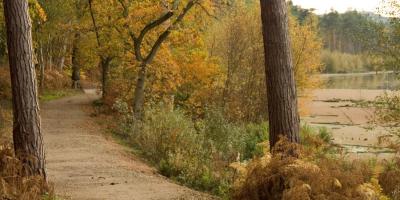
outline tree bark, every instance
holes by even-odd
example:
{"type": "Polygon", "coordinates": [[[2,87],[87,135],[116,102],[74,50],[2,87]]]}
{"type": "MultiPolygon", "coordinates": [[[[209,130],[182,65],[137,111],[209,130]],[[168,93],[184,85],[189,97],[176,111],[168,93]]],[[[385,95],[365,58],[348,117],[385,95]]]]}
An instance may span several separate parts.
{"type": "MultiPolygon", "coordinates": [[[[104,100],[107,96],[108,82],[108,78],[110,62],[112,61],[113,57],[111,56],[100,55],[100,62],[99,64],[101,68],[102,72],[102,99],[104,100]]],[[[103,47],[100,37],[100,32],[96,22],[96,20],[93,7],[92,0],[88,0],[90,14],[91,16],[92,22],[95,32],[96,37],[97,45],[99,49],[103,47]]]]}
{"type": "MultiPolygon", "coordinates": [[[[132,31],[129,32],[129,34],[132,39],[134,43],[134,47],[136,59],[141,63],[136,85],[133,103],[134,115],[136,119],[141,119],[143,115],[144,97],[146,73],[147,69],[147,65],[151,63],[162,45],[171,33],[172,29],[176,27],[176,25],[180,23],[195,4],[196,0],[190,0],[181,12],[177,17],[168,27],[164,32],[160,34],[155,42],[152,46],[150,50],[144,58],[141,52],[142,44],[144,39],[148,32],[157,27],[170,20],[170,18],[174,16],[174,11],[169,11],[154,21],[146,25],[141,31],[138,37],[135,37],[132,31]]],[[[176,1],[173,6],[176,11],[179,1],[176,1]]]]}
{"type": "Polygon", "coordinates": [[[46,69],[52,70],[53,68],[53,64],[52,51],[52,47],[51,36],[49,33],[48,42],[48,52],[47,50],[48,62],[47,60],[48,68],[46,69]]]}
{"type": "Polygon", "coordinates": [[[102,98],[103,100],[107,97],[108,93],[108,79],[110,63],[112,59],[108,57],[105,58],[101,57],[100,64],[101,64],[102,74],[102,98]]]}
{"type": "Polygon", "coordinates": [[[134,100],[133,104],[134,114],[135,119],[142,119],[143,113],[143,107],[145,95],[144,93],[145,87],[147,65],[143,63],[140,67],[139,73],[134,94],[134,100]]]}
{"type": "Polygon", "coordinates": [[[59,70],[62,71],[63,71],[65,64],[65,55],[67,52],[67,42],[65,38],[63,46],[62,53],[63,54],[60,60],[59,70]]]}
{"type": "Polygon", "coordinates": [[[39,88],[41,92],[42,92],[44,88],[45,76],[44,78],[45,71],[45,67],[43,51],[43,46],[40,42],[39,46],[40,44],[40,65],[39,63],[40,69],[40,73],[39,88]]]}
{"type": "Polygon", "coordinates": [[[41,131],[41,122],[39,112],[39,106],[37,96],[37,86],[33,58],[31,23],[28,11],[28,2],[25,0],[4,0],[4,9],[7,31],[7,42],[9,57],[10,69],[12,88],[14,121],[13,122],[13,135],[14,147],[16,155],[27,167],[25,169],[25,175],[40,175],[46,178],[45,161],[45,156],[41,131]]]}
{"type": "Polygon", "coordinates": [[[79,51],[78,47],[78,43],[80,39],[80,33],[78,32],[76,32],[74,38],[72,52],[72,77],[71,75],[72,83],[72,88],[74,89],[78,89],[81,87],[80,84],[80,65],[78,61],[78,51],[79,51]]]}
{"type": "Polygon", "coordinates": [[[289,35],[287,9],[286,1],[282,0],[261,0],[261,6],[263,30],[265,57],[265,64],[267,84],[268,111],[269,115],[269,123],[270,145],[272,149],[281,136],[287,137],[290,142],[299,142],[299,119],[296,89],[294,75],[290,40],[289,35]]]}

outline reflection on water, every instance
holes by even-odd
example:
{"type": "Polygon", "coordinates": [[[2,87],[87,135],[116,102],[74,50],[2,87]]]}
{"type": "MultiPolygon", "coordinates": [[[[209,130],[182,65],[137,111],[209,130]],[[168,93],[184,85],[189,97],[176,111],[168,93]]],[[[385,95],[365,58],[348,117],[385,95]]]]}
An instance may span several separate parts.
{"type": "Polygon", "coordinates": [[[325,74],[321,75],[322,79],[325,83],[325,87],[329,89],[391,89],[389,90],[399,89],[400,87],[399,75],[394,73],[378,73],[380,74],[372,73],[362,73],[358,74],[325,74]]]}

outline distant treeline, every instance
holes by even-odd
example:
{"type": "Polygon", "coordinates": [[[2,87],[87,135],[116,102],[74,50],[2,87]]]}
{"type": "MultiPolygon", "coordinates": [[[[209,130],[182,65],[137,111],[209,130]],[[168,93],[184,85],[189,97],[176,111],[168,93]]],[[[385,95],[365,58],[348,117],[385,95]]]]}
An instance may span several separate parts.
{"type": "Polygon", "coordinates": [[[322,38],[324,46],[324,50],[322,58],[325,65],[324,73],[345,73],[350,72],[373,71],[380,69],[376,58],[372,55],[375,50],[375,47],[379,46],[381,35],[380,31],[384,29],[389,23],[389,19],[386,18],[373,13],[361,12],[350,10],[344,13],[339,13],[333,10],[326,14],[317,16],[312,13],[313,9],[305,9],[291,4],[291,12],[302,22],[309,18],[312,15],[318,24],[320,37],[322,38]]]}

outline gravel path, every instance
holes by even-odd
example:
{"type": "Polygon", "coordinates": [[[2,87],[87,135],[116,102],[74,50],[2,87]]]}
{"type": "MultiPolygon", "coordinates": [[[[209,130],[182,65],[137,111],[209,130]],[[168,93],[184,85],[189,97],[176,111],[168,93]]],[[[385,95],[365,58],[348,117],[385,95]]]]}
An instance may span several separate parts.
{"type": "Polygon", "coordinates": [[[92,101],[99,97],[92,91],[87,91],[86,94],[82,94],[46,103],[42,107],[42,121],[46,151],[48,173],[49,179],[55,186],[56,193],[63,199],[75,199],[142,200],[197,199],[211,199],[208,195],[203,194],[178,185],[159,175],[156,171],[128,153],[123,147],[108,139],[103,136],[100,129],[87,113],[82,110],[84,106],[89,105],[92,101]]]}

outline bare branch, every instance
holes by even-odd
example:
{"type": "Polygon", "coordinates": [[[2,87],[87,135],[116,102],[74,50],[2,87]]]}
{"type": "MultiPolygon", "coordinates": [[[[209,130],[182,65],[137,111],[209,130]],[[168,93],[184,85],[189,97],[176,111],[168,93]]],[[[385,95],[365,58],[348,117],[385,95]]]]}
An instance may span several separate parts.
{"type": "Polygon", "coordinates": [[[210,13],[200,2],[196,2],[197,5],[209,16],[217,20],[218,20],[220,19],[216,16],[210,13]]]}
{"type": "Polygon", "coordinates": [[[134,42],[135,54],[138,60],[143,60],[143,58],[141,52],[141,48],[143,40],[147,33],[151,30],[162,24],[168,20],[173,16],[173,12],[171,11],[169,11],[163,15],[159,18],[152,22],[146,25],[142,30],[137,38],[135,40],[133,33],[130,33],[131,38],[135,41],[134,42]]]}
{"type": "Polygon", "coordinates": [[[170,34],[172,29],[175,28],[176,25],[182,21],[185,16],[189,11],[195,4],[196,1],[194,0],[190,0],[192,1],[189,1],[185,8],[183,10],[173,23],[162,33],[156,41],[146,59],[144,60],[146,64],[150,63],[154,58],[154,57],[164,41],[165,41],[170,34]]]}
{"type": "Polygon", "coordinates": [[[127,5],[125,4],[124,0],[116,0],[119,2],[123,9],[123,16],[126,18],[128,15],[129,14],[127,5]]]}
{"type": "Polygon", "coordinates": [[[95,18],[93,9],[92,0],[88,0],[89,8],[90,13],[92,21],[96,36],[96,40],[97,40],[98,47],[101,47],[101,43],[100,39],[99,30],[97,26],[95,18]]]}

